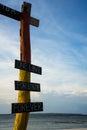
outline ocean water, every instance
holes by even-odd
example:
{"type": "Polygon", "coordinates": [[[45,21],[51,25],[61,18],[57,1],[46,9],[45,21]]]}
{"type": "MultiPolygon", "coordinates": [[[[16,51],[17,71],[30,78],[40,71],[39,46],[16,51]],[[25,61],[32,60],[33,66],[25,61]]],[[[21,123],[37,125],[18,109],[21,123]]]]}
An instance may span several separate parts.
{"type": "MultiPolygon", "coordinates": [[[[81,128],[87,128],[87,115],[83,115],[71,114],[55,114],[57,113],[53,114],[52,113],[50,114],[30,114],[30,117],[28,123],[27,130],[61,130],[66,129],[81,128]]],[[[12,130],[13,126],[14,118],[15,120],[15,115],[0,115],[0,130],[12,130]]]]}

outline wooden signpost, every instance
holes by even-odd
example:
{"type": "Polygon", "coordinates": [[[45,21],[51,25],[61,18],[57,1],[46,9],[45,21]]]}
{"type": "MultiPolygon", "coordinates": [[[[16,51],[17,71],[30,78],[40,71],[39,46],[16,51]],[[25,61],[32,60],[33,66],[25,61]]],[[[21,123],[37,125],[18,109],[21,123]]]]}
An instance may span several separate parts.
{"type": "Polygon", "coordinates": [[[42,68],[35,65],[30,64],[26,62],[18,61],[20,60],[15,60],[15,68],[23,70],[30,72],[32,72],[38,74],[42,74],[42,68]]]}
{"type": "MultiPolygon", "coordinates": [[[[18,11],[8,7],[2,4],[0,4],[0,14],[4,15],[13,19],[19,21],[22,19],[22,13],[18,11]]],[[[30,21],[28,21],[29,23],[30,24],[34,26],[39,27],[39,20],[35,18],[31,17],[30,16],[30,21]]],[[[24,3],[26,4],[25,1],[24,3]]]]}
{"type": "Polygon", "coordinates": [[[38,83],[25,82],[21,81],[15,81],[15,90],[20,90],[31,91],[35,92],[33,91],[40,92],[40,84],[38,83]]]}
{"type": "Polygon", "coordinates": [[[34,103],[13,103],[12,106],[12,113],[17,113],[28,112],[32,112],[43,111],[43,103],[41,102],[34,102],[36,103],[32,102],[34,103]]]}
{"type": "Polygon", "coordinates": [[[21,15],[21,13],[20,12],[10,8],[4,5],[0,4],[0,14],[4,15],[13,19],[20,21],[21,15]]]}
{"type": "Polygon", "coordinates": [[[21,12],[15,10],[8,7],[4,5],[0,4],[0,14],[4,15],[18,21],[20,21],[20,60],[15,60],[15,68],[19,69],[19,81],[15,81],[15,90],[19,90],[18,93],[18,103],[12,103],[12,113],[17,113],[16,116],[14,124],[13,130],[26,130],[29,116],[29,112],[43,111],[43,103],[41,102],[30,102],[30,91],[39,92],[40,92],[40,84],[38,83],[34,83],[30,82],[31,78],[31,76],[30,72],[42,75],[42,68],[31,64],[31,54],[30,37],[30,24],[36,27],[40,26],[39,25],[39,20],[30,16],[31,10],[31,4],[29,3],[23,2],[21,12]]]}

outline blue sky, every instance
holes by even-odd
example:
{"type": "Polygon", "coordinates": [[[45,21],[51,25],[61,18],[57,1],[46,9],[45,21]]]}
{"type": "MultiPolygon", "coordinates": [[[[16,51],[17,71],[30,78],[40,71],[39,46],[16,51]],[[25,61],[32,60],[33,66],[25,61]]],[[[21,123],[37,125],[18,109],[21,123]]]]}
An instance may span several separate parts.
{"type": "MultiPolygon", "coordinates": [[[[36,82],[41,84],[41,92],[39,93],[35,92],[31,94],[31,100],[39,102],[39,101],[43,101],[44,105],[44,112],[72,113],[78,113],[87,114],[87,59],[86,61],[87,55],[87,0],[36,0],[38,1],[32,0],[25,0],[32,4],[31,15],[32,16],[40,20],[40,24],[39,28],[31,26],[31,38],[32,60],[32,64],[34,64],[42,67],[43,75],[41,76],[35,74],[31,74],[32,78],[31,81],[36,82]]],[[[0,15],[0,80],[0,87],[1,85],[0,92],[0,113],[11,113],[11,103],[17,102],[17,91],[14,90],[14,80],[18,80],[18,71],[14,67],[14,59],[20,59],[19,54],[20,56],[20,49],[19,34],[20,24],[19,22],[4,16],[0,15]]],[[[15,1],[9,0],[10,1],[4,0],[0,0],[0,3],[4,4],[10,7],[19,11],[21,10],[21,5],[23,2],[23,0],[13,0],[15,1]]]]}

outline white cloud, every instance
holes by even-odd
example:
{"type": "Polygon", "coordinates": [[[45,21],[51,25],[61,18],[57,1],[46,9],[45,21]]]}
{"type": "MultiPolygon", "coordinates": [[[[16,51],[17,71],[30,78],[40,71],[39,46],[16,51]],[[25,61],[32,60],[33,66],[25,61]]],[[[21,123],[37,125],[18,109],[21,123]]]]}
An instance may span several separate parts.
{"type": "MultiPolygon", "coordinates": [[[[18,59],[19,57],[19,44],[18,37],[16,35],[17,30],[15,30],[19,28],[13,29],[8,27],[10,27],[10,26],[8,21],[6,20],[4,21],[2,22],[4,23],[0,23],[0,84],[1,88],[0,95],[0,103],[4,103],[7,104],[5,103],[11,104],[9,103],[16,102],[17,100],[17,93],[15,92],[14,85],[14,80],[18,79],[18,73],[16,69],[14,67],[14,63],[15,59],[18,59]]],[[[4,17],[3,18],[4,20],[4,17]]]]}
{"type": "MultiPolygon", "coordinates": [[[[68,102],[70,106],[70,99],[73,100],[71,103],[74,103],[76,97],[79,102],[79,97],[84,98],[82,97],[87,96],[87,88],[86,90],[87,82],[86,80],[87,74],[86,68],[87,64],[86,58],[87,52],[87,47],[86,45],[87,39],[84,35],[74,32],[70,32],[67,28],[67,31],[62,24],[59,24],[55,19],[46,3],[43,1],[37,1],[37,6],[36,8],[35,3],[33,0],[34,4],[34,9],[35,11],[37,7],[37,11],[33,12],[32,13],[39,17],[41,19],[40,28],[36,33],[35,29],[31,28],[31,34],[32,60],[32,64],[43,67],[42,68],[43,72],[42,76],[36,75],[37,74],[32,74],[32,82],[36,82],[41,84],[41,93],[32,93],[31,96],[31,100],[39,101],[40,100],[44,100],[45,104],[47,101],[45,100],[49,100],[48,101],[51,106],[51,99],[57,102],[59,102],[60,106],[61,106],[65,107],[63,105],[64,101],[68,102]],[[53,94],[53,99],[51,98],[51,94],[53,94]],[[81,43],[79,49],[79,42],[81,43]],[[56,101],[58,97],[60,100],[56,101]],[[39,11],[41,13],[35,13],[39,11]],[[60,98],[65,98],[65,100],[62,99],[60,98]],[[61,103],[60,101],[62,101],[62,105],[61,103]],[[45,6],[45,11],[44,9],[45,6]]],[[[18,22],[12,20],[8,20],[3,17],[3,22],[0,21],[0,73],[1,71],[0,77],[1,81],[0,82],[0,86],[3,86],[1,91],[0,94],[0,102],[5,101],[6,103],[16,101],[17,99],[17,92],[15,92],[14,87],[14,80],[19,77],[18,76],[18,72],[14,67],[14,59],[19,59],[20,52],[19,37],[19,23],[16,23],[18,22]]],[[[8,5],[16,6],[21,1],[11,1],[10,5],[8,2],[8,5]]],[[[1,2],[5,3],[7,1],[5,0],[1,2]]],[[[75,106],[75,110],[79,110],[75,106]]],[[[82,98],[81,102],[81,104],[83,100],[82,98]]],[[[58,104],[57,107],[58,109],[58,104]]]]}

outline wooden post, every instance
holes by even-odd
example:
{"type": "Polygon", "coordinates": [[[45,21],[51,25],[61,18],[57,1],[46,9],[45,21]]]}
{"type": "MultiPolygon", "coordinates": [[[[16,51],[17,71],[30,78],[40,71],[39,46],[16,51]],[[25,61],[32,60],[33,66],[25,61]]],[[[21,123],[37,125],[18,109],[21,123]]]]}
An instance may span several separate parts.
{"type": "MultiPolygon", "coordinates": [[[[36,73],[38,74],[42,74],[42,70],[41,67],[36,66],[31,64],[31,55],[30,38],[30,24],[37,27],[39,26],[39,20],[35,18],[31,17],[30,16],[31,8],[31,4],[24,2],[22,6],[22,11],[20,12],[10,8],[0,3],[0,14],[4,15],[13,19],[20,21],[20,59],[21,61],[16,60],[15,63],[15,68],[21,69],[22,68],[19,73],[19,80],[20,84],[21,82],[23,83],[20,90],[18,92],[18,103],[12,103],[12,113],[18,113],[16,116],[14,124],[13,130],[26,130],[29,116],[29,112],[42,111],[43,111],[43,103],[41,102],[37,103],[39,102],[31,103],[30,100],[30,91],[40,91],[40,84],[35,83],[31,83],[30,80],[30,72],[36,73]],[[25,89],[24,89],[23,84],[26,84],[24,83],[28,83],[29,86],[26,86],[31,88],[25,89]],[[24,63],[28,64],[29,68],[26,69],[26,65],[22,66],[21,65],[26,64],[24,63]],[[21,64],[20,66],[17,63],[21,64]],[[20,112],[24,112],[25,113],[20,113],[20,112]],[[32,86],[34,87],[30,87],[30,85],[32,86]],[[23,91],[25,90],[29,90],[27,91],[23,91]],[[32,106],[34,107],[31,107],[32,106]]],[[[16,85],[15,87],[17,87],[16,85]]]]}
{"type": "MultiPolygon", "coordinates": [[[[24,2],[22,6],[22,17],[20,21],[20,57],[21,61],[29,63],[31,63],[31,54],[30,39],[30,16],[31,8],[31,4],[27,3],[24,2]]],[[[16,114],[15,123],[14,121],[14,126],[13,130],[26,130],[29,116],[29,113],[25,112],[26,113],[20,113],[16,114]]],[[[28,91],[20,91],[19,89],[18,94],[18,103],[23,103],[30,102],[30,92],[28,91]]],[[[30,72],[24,71],[25,70],[20,70],[19,75],[19,80],[21,81],[30,82],[30,72]]]]}

